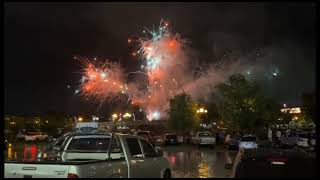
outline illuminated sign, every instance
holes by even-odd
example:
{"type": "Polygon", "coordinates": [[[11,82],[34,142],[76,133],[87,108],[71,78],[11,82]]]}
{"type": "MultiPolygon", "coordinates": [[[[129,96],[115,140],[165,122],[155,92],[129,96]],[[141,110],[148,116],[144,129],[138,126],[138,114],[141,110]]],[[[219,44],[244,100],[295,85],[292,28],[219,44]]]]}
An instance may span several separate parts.
{"type": "Polygon", "coordinates": [[[282,107],[281,112],[284,112],[292,114],[297,114],[301,113],[301,111],[300,107],[297,107],[293,108],[283,108],[282,107]]]}

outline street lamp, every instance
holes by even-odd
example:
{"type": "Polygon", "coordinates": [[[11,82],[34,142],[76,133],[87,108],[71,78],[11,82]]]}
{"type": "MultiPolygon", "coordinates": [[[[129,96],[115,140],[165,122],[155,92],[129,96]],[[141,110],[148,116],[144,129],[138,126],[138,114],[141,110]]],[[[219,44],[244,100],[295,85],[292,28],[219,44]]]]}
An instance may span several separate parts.
{"type": "Polygon", "coordinates": [[[123,118],[130,118],[131,116],[131,114],[127,113],[126,112],[123,116],[123,118]]]}
{"type": "Polygon", "coordinates": [[[84,118],[80,117],[78,119],[79,122],[83,121],[83,119],[84,118]]]}
{"type": "Polygon", "coordinates": [[[112,113],[112,118],[114,122],[116,118],[117,120],[118,116],[115,112],[113,115],[112,113]]]}
{"type": "Polygon", "coordinates": [[[195,112],[203,114],[201,113],[207,113],[208,112],[207,109],[201,108],[199,109],[195,112]]]}

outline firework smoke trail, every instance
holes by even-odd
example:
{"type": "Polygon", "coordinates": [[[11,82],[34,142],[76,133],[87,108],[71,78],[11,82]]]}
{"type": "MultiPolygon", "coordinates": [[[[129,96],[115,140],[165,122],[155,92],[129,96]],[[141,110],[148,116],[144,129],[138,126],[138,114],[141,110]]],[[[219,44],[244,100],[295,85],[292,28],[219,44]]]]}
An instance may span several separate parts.
{"type": "Polygon", "coordinates": [[[107,60],[103,62],[99,61],[92,61],[88,59],[79,59],[80,63],[84,65],[80,88],[80,93],[84,98],[84,99],[103,102],[103,101],[117,98],[121,94],[126,94],[128,89],[125,83],[123,70],[119,64],[111,62],[107,60]]]}

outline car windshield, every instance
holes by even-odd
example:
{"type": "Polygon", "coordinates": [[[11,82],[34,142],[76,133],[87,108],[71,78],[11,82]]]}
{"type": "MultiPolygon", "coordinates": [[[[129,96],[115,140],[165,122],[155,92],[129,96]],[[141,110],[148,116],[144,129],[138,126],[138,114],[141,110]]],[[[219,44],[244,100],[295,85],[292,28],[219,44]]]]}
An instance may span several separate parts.
{"type": "Polygon", "coordinates": [[[211,135],[211,134],[207,132],[202,132],[204,133],[199,133],[199,137],[210,137],[211,135]]]}
{"type": "Polygon", "coordinates": [[[88,151],[107,151],[109,146],[110,140],[110,138],[108,137],[88,137],[84,138],[73,138],[68,146],[67,150],[71,150],[88,151]]]}
{"type": "Polygon", "coordinates": [[[243,137],[242,136],[241,141],[245,142],[249,142],[256,141],[256,137],[252,136],[246,136],[248,137],[243,137]]]}

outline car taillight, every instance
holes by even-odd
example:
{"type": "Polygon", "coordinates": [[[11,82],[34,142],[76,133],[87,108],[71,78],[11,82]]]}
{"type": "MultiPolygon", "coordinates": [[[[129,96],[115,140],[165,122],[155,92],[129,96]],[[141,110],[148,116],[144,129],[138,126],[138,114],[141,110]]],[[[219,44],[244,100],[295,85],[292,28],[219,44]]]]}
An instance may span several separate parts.
{"type": "Polygon", "coordinates": [[[68,178],[79,178],[77,174],[72,173],[68,173],[67,179],[68,178]]]}

